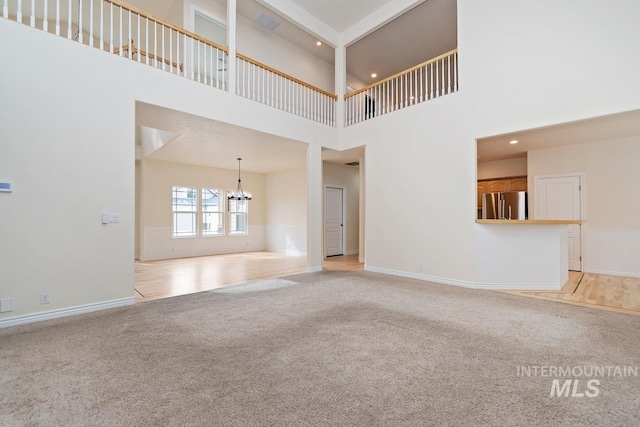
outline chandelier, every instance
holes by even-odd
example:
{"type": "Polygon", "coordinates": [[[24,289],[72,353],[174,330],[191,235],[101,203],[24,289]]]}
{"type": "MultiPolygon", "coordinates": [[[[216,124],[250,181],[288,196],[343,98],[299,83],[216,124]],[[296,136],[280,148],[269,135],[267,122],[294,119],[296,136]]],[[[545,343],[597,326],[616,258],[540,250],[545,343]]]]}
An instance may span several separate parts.
{"type": "Polygon", "coordinates": [[[251,200],[251,194],[242,190],[240,170],[240,163],[243,158],[237,158],[239,164],[238,167],[238,185],[236,191],[230,190],[228,192],[228,200],[251,200]]]}

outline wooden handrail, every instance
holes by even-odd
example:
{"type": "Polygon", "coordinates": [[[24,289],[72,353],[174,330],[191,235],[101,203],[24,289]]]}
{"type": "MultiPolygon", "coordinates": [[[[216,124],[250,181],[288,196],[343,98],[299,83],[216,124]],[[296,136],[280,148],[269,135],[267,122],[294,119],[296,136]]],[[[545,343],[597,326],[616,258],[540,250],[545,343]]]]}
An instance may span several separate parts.
{"type": "Polygon", "coordinates": [[[296,78],[286,74],[273,68],[259,62],[245,55],[239,53],[235,53],[237,57],[255,65],[289,80],[293,81],[308,88],[323,94],[336,100],[337,100],[337,95],[331,93],[309,84],[296,78]]]}
{"type": "Polygon", "coordinates": [[[436,62],[453,54],[458,52],[457,48],[450,51],[431,59],[400,72],[393,75],[384,79],[369,85],[344,96],[345,100],[358,94],[366,91],[381,84],[385,83],[415,70],[428,65],[432,63],[436,62]]]}
{"type": "MultiPolygon", "coordinates": [[[[120,54],[120,51],[125,52],[129,52],[130,48],[132,56],[136,54],[147,57],[152,60],[156,59],[156,55],[155,55],[135,46],[133,39],[130,43],[121,47],[114,48],[113,53],[117,55],[120,54]]],[[[162,57],[157,55],[157,60],[175,68],[179,68],[183,72],[183,63],[178,64],[177,62],[173,61],[173,62],[168,59],[162,57]]]]}
{"type": "Polygon", "coordinates": [[[221,46],[214,42],[206,39],[196,34],[181,28],[164,20],[151,15],[146,12],[118,0],[104,0],[105,2],[114,4],[114,5],[140,15],[165,26],[177,32],[192,38],[223,51],[228,53],[228,48],[221,46]]]}

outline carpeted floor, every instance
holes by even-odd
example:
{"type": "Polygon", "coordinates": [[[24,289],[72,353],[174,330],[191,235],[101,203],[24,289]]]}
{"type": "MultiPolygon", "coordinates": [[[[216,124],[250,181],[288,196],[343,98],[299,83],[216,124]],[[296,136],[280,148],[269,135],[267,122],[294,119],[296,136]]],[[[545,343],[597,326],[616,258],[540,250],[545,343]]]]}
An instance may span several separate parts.
{"type": "Polygon", "coordinates": [[[0,330],[0,425],[113,426],[119,425],[206,426],[313,426],[520,425],[543,426],[640,425],[640,377],[596,375],[587,371],[597,366],[640,366],[640,323],[636,317],[486,291],[470,290],[363,272],[311,273],[140,304],[130,307],[0,330]],[[533,366],[583,368],[586,372],[577,378],[576,395],[590,390],[585,384],[591,379],[599,381],[597,397],[549,397],[554,377],[518,375],[519,368],[533,366]]]}

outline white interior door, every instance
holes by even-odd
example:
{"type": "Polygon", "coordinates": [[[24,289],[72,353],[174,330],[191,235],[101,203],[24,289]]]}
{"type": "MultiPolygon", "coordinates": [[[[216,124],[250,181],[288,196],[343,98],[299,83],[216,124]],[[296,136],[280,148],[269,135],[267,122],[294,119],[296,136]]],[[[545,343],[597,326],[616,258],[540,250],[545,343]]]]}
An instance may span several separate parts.
{"type": "MultiPolygon", "coordinates": [[[[536,197],[535,202],[537,219],[550,219],[567,220],[574,219],[578,220],[582,218],[581,211],[581,175],[565,175],[567,176],[543,177],[536,177],[535,181],[536,191],[536,197]]],[[[581,225],[568,225],[568,246],[569,270],[581,271],[581,225]]]]}
{"type": "Polygon", "coordinates": [[[343,254],[343,232],[344,228],[343,217],[343,188],[327,187],[325,197],[325,256],[334,256],[343,254]]]}

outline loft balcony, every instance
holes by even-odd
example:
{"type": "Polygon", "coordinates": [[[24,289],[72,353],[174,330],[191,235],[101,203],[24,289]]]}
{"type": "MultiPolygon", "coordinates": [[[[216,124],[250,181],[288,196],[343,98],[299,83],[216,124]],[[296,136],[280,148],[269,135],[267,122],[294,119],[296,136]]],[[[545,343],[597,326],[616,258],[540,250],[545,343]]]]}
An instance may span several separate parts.
{"type": "Polygon", "coordinates": [[[458,91],[458,51],[455,49],[388,77],[341,96],[300,79],[224,45],[227,37],[217,42],[123,2],[116,0],[3,0],[1,17],[80,43],[202,84],[216,90],[222,90],[331,127],[350,126],[458,91]]]}

